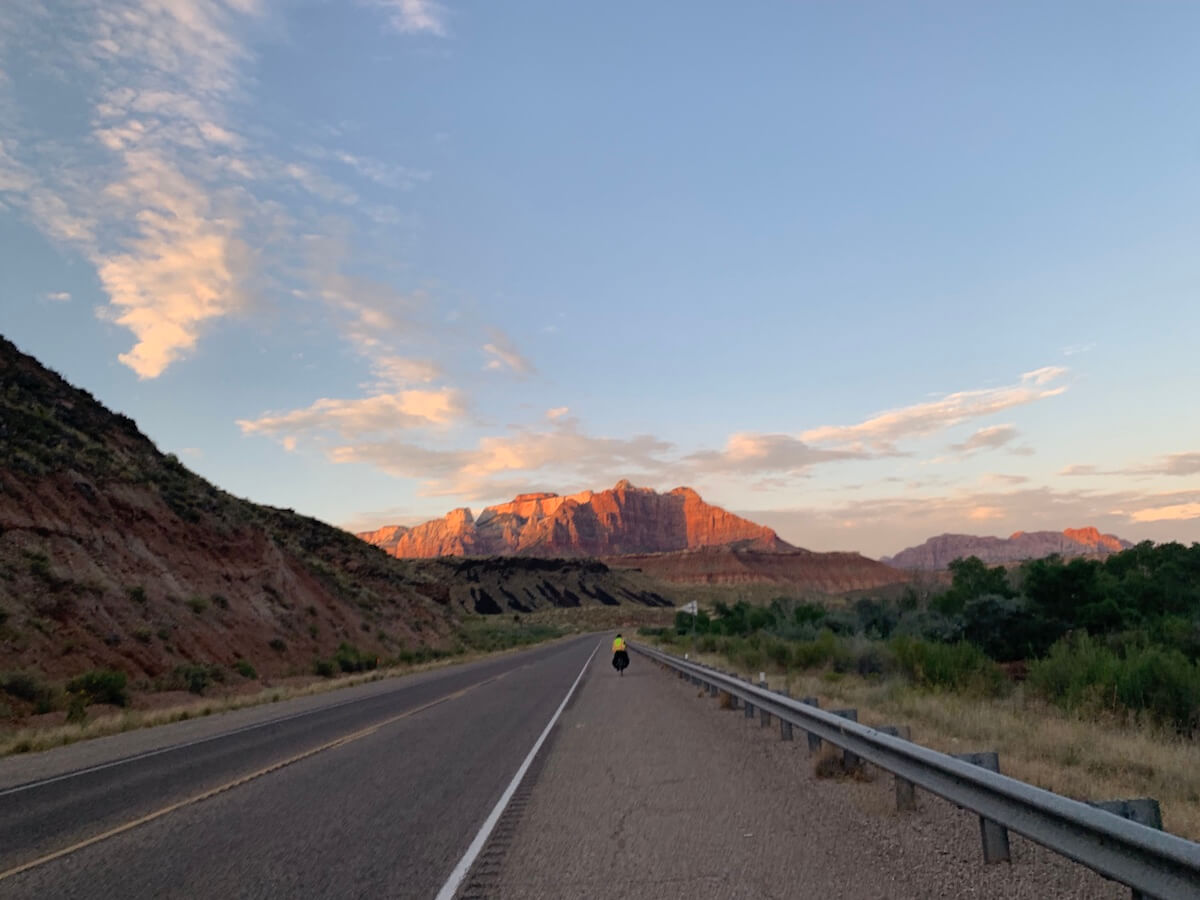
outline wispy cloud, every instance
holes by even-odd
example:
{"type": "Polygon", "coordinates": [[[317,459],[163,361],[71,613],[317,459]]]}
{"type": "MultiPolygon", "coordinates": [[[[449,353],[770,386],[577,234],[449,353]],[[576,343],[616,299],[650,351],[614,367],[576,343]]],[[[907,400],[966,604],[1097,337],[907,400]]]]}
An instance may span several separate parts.
{"type": "Polygon", "coordinates": [[[820,463],[864,457],[868,455],[859,451],[840,449],[832,450],[813,447],[790,435],[772,434],[738,433],[730,436],[722,450],[699,451],[686,457],[683,461],[685,467],[696,474],[752,474],[775,473],[798,474],[820,463]]]}
{"type": "Polygon", "coordinates": [[[495,499],[512,490],[524,489],[533,478],[599,484],[625,477],[662,477],[669,467],[671,443],[650,435],[615,438],[592,435],[582,430],[576,420],[563,417],[548,428],[518,428],[508,435],[484,437],[469,449],[438,449],[416,444],[401,437],[339,446],[329,452],[330,461],[367,463],[398,477],[419,479],[426,495],[454,495],[474,499],[495,499]]]}
{"type": "Polygon", "coordinates": [[[426,33],[442,37],[447,35],[446,14],[444,6],[434,0],[376,0],[376,4],[388,10],[390,24],[397,32],[410,34],[426,33]]]}
{"type": "Polygon", "coordinates": [[[295,437],[302,434],[315,435],[327,432],[335,433],[345,440],[352,440],[375,434],[422,427],[447,425],[462,415],[463,409],[460,396],[451,388],[434,390],[409,390],[354,399],[319,399],[308,407],[284,413],[265,414],[255,419],[241,420],[237,423],[245,434],[260,434],[278,437],[295,437]]]}
{"type": "Polygon", "coordinates": [[[951,449],[961,454],[969,454],[980,450],[997,449],[1015,440],[1018,435],[1017,429],[1011,425],[998,425],[980,428],[963,442],[951,445],[951,449]]]}
{"type": "Polygon", "coordinates": [[[882,412],[855,425],[839,426],[823,426],[803,432],[799,438],[810,443],[872,448],[881,452],[894,452],[897,442],[904,439],[925,436],[964,422],[1061,394],[1068,388],[1064,385],[1056,384],[1068,371],[1061,367],[1044,367],[1022,375],[1015,385],[951,393],[940,399],[882,412]]]}
{"type": "Polygon", "coordinates": [[[1110,469],[1102,469],[1093,464],[1071,464],[1059,471],[1058,475],[1073,477],[1096,476],[1187,476],[1200,474],[1200,452],[1180,452],[1163,456],[1151,462],[1110,469]]]}
{"type": "Polygon", "coordinates": [[[53,302],[67,302],[71,300],[71,293],[64,291],[59,292],[53,292],[45,294],[43,299],[53,302]]]}
{"type": "Polygon", "coordinates": [[[520,374],[533,374],[536,370],[532,363],[521,354],[508,336],[498,329],[493,329],[491,335],[491,341],[483,345],[482,350],[490,357],[485,366],[489,370],[501,370],[506,368],[520,374]]]}
{"type": "Polygon", "coordinates": [[[1130,514],[1130,521],[1141,523],[1168,521],[1180,521],[1200,518],[1200,502],[1190,502],[1192,503],[1176,504],[1147,508],[1135,511],[1130,514]]]}

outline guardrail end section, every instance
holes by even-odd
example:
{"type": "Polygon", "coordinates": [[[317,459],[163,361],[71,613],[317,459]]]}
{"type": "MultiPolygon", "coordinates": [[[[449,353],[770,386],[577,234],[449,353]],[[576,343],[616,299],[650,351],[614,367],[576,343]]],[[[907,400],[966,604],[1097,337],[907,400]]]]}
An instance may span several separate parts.
{"type": "MultiPolygon", "coordinates": [[[[1011,853],[1009,843],[1008,831],[1004,826],[980,816],[981,838],[985,863],[989,864],[1006,861],[1011,862],[1011,853]]],[[[953,754],[954,757],[994,772],[1000,773],[998,755],[995,750],[975,753],[953,754]]]]}

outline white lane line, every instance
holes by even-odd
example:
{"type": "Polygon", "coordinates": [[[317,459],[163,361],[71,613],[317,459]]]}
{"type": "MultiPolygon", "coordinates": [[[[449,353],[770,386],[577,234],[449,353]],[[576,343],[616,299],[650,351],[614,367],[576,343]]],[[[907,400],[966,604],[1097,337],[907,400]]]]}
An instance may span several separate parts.
{"type": "Polygon", "coordinates": [[[563,711],[599,648],[598,643],[585,663],[557,709],[519,768],[513,778],[451,874],[436,896],[435,900],[452,900],[486,842],[542,745],[563,711]]]}

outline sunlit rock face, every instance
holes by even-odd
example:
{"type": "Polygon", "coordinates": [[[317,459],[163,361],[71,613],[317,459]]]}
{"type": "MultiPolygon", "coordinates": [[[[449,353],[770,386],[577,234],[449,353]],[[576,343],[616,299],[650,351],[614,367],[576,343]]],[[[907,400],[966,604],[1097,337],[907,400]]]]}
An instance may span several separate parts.
{"type": "Polygon", "coordinates": [[[1131,547],[1131,543],[1110,534],[1103,534],[1092,526],[1078,529],[1067,529],[1062,532],[1045,531],[1033,532],[1016,531],[1008,539],[991,536],[944,534],[931,538],[919,546],[908,548],[890,558],[883,558],[883,562],[900,569],[943,570],[956,559],[974,556],[989,564],[1002,564],[1042,558],[1055,554],[1065,557],[1102,556],[1131,547]]]}
{"type": "Polygon", "coordinates": [[[456,509],[444,517],[410,528],[391,526],[358,535],[397,556],[408,557],[516,555],[550,557],[585,557],[668,552],[746,542],[760,550],[793,550],[771,530],[704,502],[695,491],[684,486],[663,494],[622,481],[609,490],[561,496],[553,493],[522,494],[507,503],[485,508],[475,520],[468,509],[456,509]]]}

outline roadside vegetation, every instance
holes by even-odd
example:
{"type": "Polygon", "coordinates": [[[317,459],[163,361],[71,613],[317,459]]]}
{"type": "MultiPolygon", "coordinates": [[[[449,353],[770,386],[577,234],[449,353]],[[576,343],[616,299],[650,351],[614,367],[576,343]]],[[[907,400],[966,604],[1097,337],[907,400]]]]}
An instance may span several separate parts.
{"type": "Polygon", "coordinates": [[[911,724],[916,740],[946,750],[998,749],[1008,773],[1067,795],[1096,800],[1147,795],[1161,800],[1169,830],[1200,840],[1200,550],[1200,546],[1143,544],[1101,560],[1047,558],[1010,569],[987,566],[974,557],[953,563],[951,586],[924,598],[911,589],[897,599],[862,597],[841,608],[779,598],[766,607],[719,603],[694,617],[679,612],[673,627],[640,629],[671,648],[753,676],[768,671],[775,686],[787,684],[793,696],[816,695],[841,705],[855,705],[877,723],[911,724]]]}

